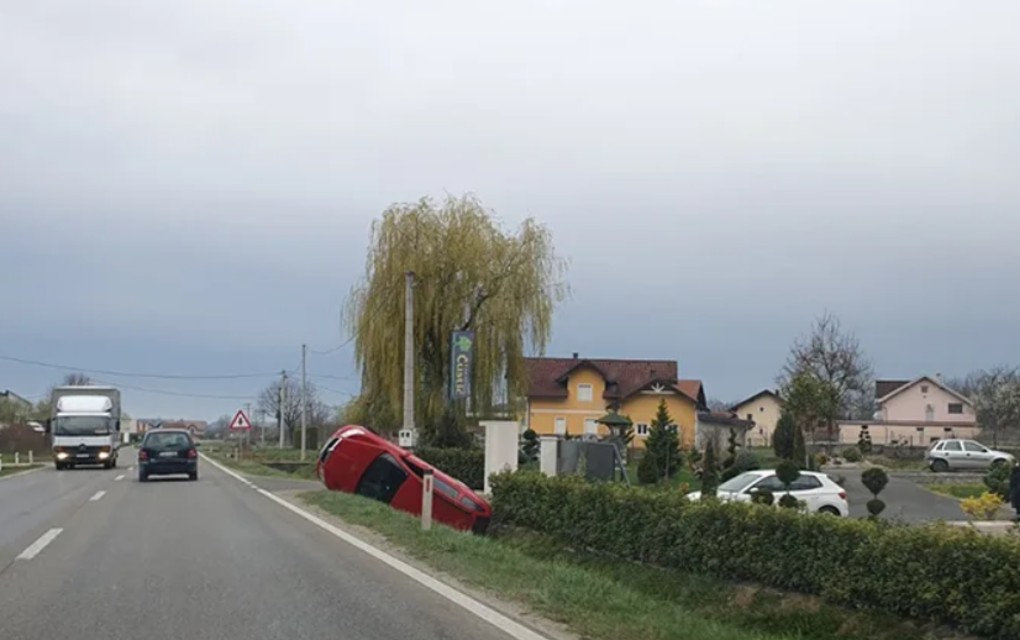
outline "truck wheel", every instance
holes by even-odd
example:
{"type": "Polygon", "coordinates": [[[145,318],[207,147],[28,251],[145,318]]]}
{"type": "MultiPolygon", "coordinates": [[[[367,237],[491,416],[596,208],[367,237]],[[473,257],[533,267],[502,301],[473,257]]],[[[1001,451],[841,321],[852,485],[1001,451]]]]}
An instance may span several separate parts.
{"type": "Polygon", "coordinates": [[[55,462],[55,466],[56,470],[60,471],[65,469],[65,465],[64,464],[59,462],[55,462]]]}
{"type": "Polygon", "coordinates": [[[117,457],[114,457],[112,461],[111,462],[111,468],[117,468],[117,457]]]}

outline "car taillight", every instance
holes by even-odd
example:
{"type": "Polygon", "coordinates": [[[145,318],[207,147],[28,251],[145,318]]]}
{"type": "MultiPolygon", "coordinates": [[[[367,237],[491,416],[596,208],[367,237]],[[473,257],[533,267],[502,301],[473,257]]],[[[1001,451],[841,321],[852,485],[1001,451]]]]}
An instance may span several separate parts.
{"type": "Polygon", "coordinates": [[[197,450],[194,448],[192,448],[188,450],[187,455],[188,458],[197,458],[197,450]]]}
{"type": "Polygon", "coordinates": [[[138,457],[139,461],[147,461],[148,459],[148,454],[146,450],[142,449],[139,453],[138,457]]]}
{"type": "Polygon", "coordinates": [[[838,494],[841,499],[846,500],[847,498],[847,493],[844,491],[842,491],[838,494]]]}

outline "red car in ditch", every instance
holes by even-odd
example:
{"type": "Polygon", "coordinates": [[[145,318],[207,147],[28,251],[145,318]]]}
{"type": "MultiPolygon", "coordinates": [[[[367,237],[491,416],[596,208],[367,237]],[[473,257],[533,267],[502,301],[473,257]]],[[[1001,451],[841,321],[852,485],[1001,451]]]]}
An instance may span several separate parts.
{"type": "Polygon", "coordinates": [[[365,427],[349,424],[337,430],[320,450],[316,468],[317,476],[328,489],[361,495],[381,501],[397,509],[420,517],[423,497],[423,478],[426,471],[432,471],[434,480],[433,519],[456,529],[484,533],[491,518],[491,507],[486,501],[464,484],[365,427]]]}

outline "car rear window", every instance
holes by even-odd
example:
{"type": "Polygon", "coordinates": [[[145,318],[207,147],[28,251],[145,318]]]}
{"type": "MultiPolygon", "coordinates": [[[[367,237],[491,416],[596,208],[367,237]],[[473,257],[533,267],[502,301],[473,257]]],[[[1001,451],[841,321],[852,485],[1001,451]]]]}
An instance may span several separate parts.
{"type": "Polygon", "coordinates": [[[143,443],[143,447],[158,450],[173,450],[190,448],[192,444],[189,436],[184,433],[175,432],[173,433],[148,433],[143,443]]]}

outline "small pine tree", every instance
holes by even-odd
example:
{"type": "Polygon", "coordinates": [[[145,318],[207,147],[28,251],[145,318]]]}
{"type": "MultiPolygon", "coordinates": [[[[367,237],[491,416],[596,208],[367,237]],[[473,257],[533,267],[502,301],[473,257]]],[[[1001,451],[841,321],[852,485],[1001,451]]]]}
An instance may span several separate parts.
{"type": "Polygon", "coordinates": [[[806,446],[803,432],[801,429],[794,427],[794,439],[793,454],[790,459],[794,462],[801,468],[806,468],[809,464],[806,453],[806,446]]]}
{"type": "Polygon", "coordinates": [[[646,443],[646,457],[653,456],[660,476],[672,478],[676,473],[682,462],[680,447],[679,436],[672,426],[672,419],[668,411],[665,400],[661,400],[655,417],[651,423],[646,443]]]}
{"type": "Polygon", "coordinates": [[[779,459],[789,460],[794,458],[795,452],[796,426],[792,416],[784,411],[778,421],[773,434],[773,448],[776,455],[779,459]]]}
{"type": "Polygon", "coordinates": [[[663,475],[658,468],[655,457],[646,452],[639,462],[637,472],[638,482],[643,485],[649,485],[658,483],[661,479],[663,475]]]}
{"type": "Polygon", "coordinates": [[[715,443],[710,441],[706,446],[703,458],[703,467],[701,479],[702,491],[702,496],[715,496],[719,482],[718,473],[716,462],[715,443]]]}

